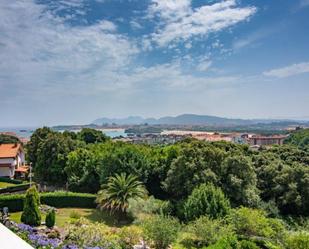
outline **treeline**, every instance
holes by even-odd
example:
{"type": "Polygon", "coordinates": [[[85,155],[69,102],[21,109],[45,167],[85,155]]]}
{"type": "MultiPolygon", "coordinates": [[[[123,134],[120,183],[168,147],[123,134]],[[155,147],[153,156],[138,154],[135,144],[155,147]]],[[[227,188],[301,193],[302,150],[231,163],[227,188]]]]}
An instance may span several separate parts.
{"type": "Polygon", "coordinates": [[[189,198],[199,186],[207,184],[221,190],[228,199],[232,207],[243,206],[261,208],[267,211],[271,216],[284,215],[309,215],[309,151],[293,145],[275,146],[271,148],[262,148],[258,151],[250,150],[248,146],[234,144],[226,142],[216,142],[212,143],[188,139],[174,145],[162,146],[135,145],[121,142],[113,142],[100,132],[90,129],[84,129],[77,134],[68,132],[60,133],[47,128],[42,128],[35,131],[27,145],[27,157],[33,164],[36,181],[49,184],[68,185],[70,191],[95,193],[99,191],[102,184],[106,184],[108,177],[123,173],[135,175],[143,182],[150,195],[160,199],[169,201],[171,213],[182,219],[186,216],[185,205],[189,205],[189,198]]]}

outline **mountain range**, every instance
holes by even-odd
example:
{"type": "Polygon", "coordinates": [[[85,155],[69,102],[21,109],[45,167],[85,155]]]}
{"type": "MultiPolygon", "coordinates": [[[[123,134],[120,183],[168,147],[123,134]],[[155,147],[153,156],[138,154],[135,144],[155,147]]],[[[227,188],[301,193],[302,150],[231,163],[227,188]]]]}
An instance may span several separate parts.
{"type": "Polygon", "coordinates": [[[170,116],[167,116],[156,119],[154,118],[145,118],[138,116],[130,116],[126,118],[105,118],[105,117],[94,120],[92,123],[98,125],[108,124],[127,125],[137,125],[146,123],[150,125],[193,125],[216,126],[237,126],[259,124],[282,123],[286,123],[287,125],[307,123],[304,121],[300,121],[284,119],[241,119],[227,118],[215,116],[205,115],[187,114],[183,114],[174,117],[170,116]]]}

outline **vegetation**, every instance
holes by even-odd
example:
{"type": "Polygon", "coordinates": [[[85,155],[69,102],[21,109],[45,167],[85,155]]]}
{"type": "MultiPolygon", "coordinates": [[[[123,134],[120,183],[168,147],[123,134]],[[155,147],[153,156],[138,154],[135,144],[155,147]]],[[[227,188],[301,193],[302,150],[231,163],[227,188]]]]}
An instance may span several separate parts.
{"type": "Polygon", "coordinates": [[[45,223],[48,228],[52,228],[55,224],[56,218],[56,214],[54,209],[50,210],[47,214],[45,219],[45,223]]]}
{"type": "Polygon", "coordinates": [[[230,208],[230,204],[228,199],[226,199],[223,193],[220,188],[217,188],[212,185],[203,184],[196,188],[195,188],[184,204],[184,213],[186,220],[195,220],[201,216],[206,215],[212,218],[217,218],[226,216],[229,212],[230,208]]]}
{"type": "Polygon", "coordinates": [[[146,191],[144,187],[141,182],[137,180],[136,176],[123,174],[118,175],[117,173],[114,177],[110,177],[107,184],[103,186],[103,188],[98,194],[96,201],[100,209],[104,209],[108,210],[112,213],[116,212],[125,215],[127,214],[127,210],[129,206],[129,200],[132,199],[142,198],[146,196],[146,191]]]}
{"type": "Polygon", "coordinates": [[[145,219],[142,225],[144,233],[150,244],[153,244],[155,249],[164,249],[168,248],[169,245],[177,239],[177,235],[179,231],[180,227],[178,220],[174,218],[161,216],[160,215],[156,215],[146,219],[145,219]]]}
{"type": "Polygon", "coordinates": [[[34,226],[37,226],[41,224],[41,214],[39,209],[40,201],[39,195],[37,191],[35,185],[27,190],[26,196],[25,198],[23,212],[21,217],[21,221],[26,224],[34,226]]]}
{"type": "MultiPolygon", "coordinates": [[[[76,237],[85,246],[94,246],[131,249],[143,237],[151,248],[166,248],[170,246],[177,249],[194,249],[198,248],[209,249],[273,249],[308,248],[309,228],[309,151],[306,146],[308,135],[306,130],[301,130],[291,134],[284,146],[261,147],[258,151],[252,150],[246,145],[241,145],[225,142],[207,142],[187,139],[172,145],[159,146],[137,145],[98,139],[87,139],[88,135],[93,138],[101,135],[86,129],[84,135],[66,132],[59,133],[43,127],[35,132],[28,146],[29,158],[33,158],[35,176],[39,182],[56,183],[60,186],[68,185],[70,190],[86,193],[47,193],[41,195],[41,202],[56,207],[78,207],[82,205],[91,208],[95,207],[95,198],[106,216],[113,218],[113,214],[107,215],[106,209],[113,213],[121,213],[128,226],[130,215],[134,220],[134,224],[127,227],[118,227],[116,231],[102,224],[96,224],[100,229],[92,235],[88,229],[92,229],[93,225],[83,219],[77,219],[84,216],[73,212],[67,214],[67,219],[77,222],[70,227],[68,243],[76,237]],[[77,229],[85,224],[82,230],[77,229]]],[[[23,203],[24,196],[13,195],[9,197],[0,197],[0,205],[4,204],[16,209],[23,203]]],[[[115,220],[110,225],[115,226],[115,220]]]]}
{"type": "Polygon", "coordinates": [[[20,140],[15,136],[4,134],[0,134],[0,144],[11,144],[20,143],[20,140]]]}

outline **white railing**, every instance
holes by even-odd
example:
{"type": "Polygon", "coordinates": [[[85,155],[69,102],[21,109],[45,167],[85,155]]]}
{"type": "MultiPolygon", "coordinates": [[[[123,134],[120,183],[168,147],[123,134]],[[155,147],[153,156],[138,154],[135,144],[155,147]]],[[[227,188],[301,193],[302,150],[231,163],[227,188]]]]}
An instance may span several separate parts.
{"type": "Polygon", "coordinates": [[[6,227],[0,223],[0,248],[3,249],[33,249],[33,247],[31,246],[23,240],[10,230],[6,227]]]}

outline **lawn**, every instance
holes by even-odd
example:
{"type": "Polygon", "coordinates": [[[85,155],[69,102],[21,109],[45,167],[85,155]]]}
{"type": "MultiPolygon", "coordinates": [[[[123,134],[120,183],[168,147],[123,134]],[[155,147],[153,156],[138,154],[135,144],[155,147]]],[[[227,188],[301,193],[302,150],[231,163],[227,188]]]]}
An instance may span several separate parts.
{"type": "Polygon", "coordinates": [[[14,186],[16,186],[16,184],[4,182],[0,182],[0,189],[3,188],[14,186]]]}
{"type": "MultiPolygon", "coordinates": [[[[57,209],[56,218],[56,225],[59,227],[63,227],[69,222],[77,219],[81,217],[83,217],[87,219],[92,222],[103,222],[108,225],[111,226],[116,226],[116,222],[115,218],[110,215],[109,213],[100,211],[101,210],[96,209],[74,208],[59,208],[57,209]]],[[[10,216],[11,220],[16,221],[14,222],[20,223],[21,212],[17,212],[13,213],[10,213],[10,216]]],[[[42,213],[42,221],[45,221],[45,215],[46,214],[42,213]]]]}

